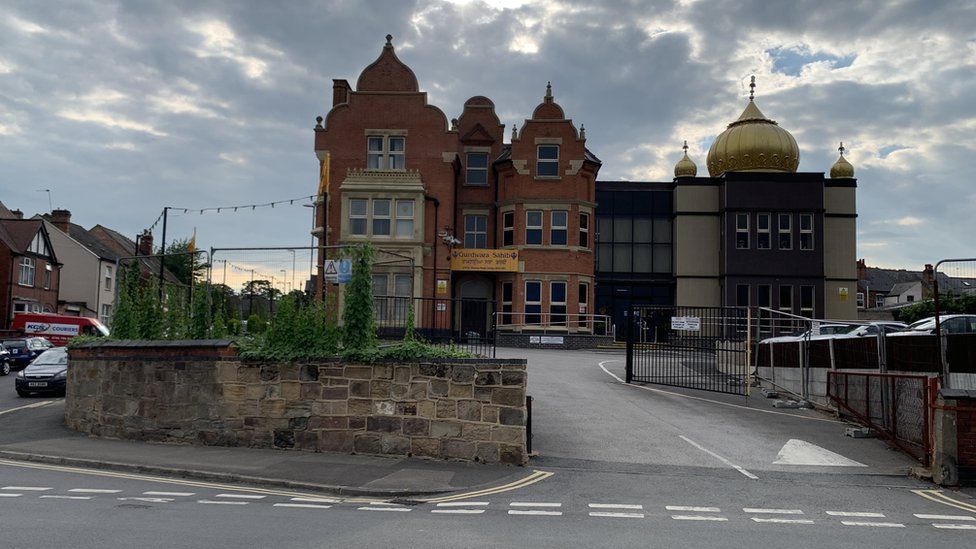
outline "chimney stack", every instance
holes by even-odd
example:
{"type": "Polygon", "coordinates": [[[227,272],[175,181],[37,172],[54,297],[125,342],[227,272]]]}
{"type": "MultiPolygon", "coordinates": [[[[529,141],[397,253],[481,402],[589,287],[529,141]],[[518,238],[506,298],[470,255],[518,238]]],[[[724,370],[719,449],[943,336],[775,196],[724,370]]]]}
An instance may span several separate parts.
{"type": "Polygon", "coordinates": [[[351,89],[349,82],[344,79],[333,79],[333,106],[334,106],[348,102],[351,89]]]}
{"type": "Polygon", "coordinates": [[[867,268],[866,263],[864,259],[857,259],[857,276],[858,280],[867,280],[867,268]]]}
{"type": "Polygon", "coordinates": [[[924,286],[931,287],[933,283],[935,278],[933,265],[929,264],[926,264],[923,271],[922,276],[922,281],[924,286]]]}
{"type": "Polygon", "coordinates": [[[14,215],[15,219],[23,219],[24,215],[22,211],[18,209],[16,209],[10,212],[14,215]]]}
{"type": "Polygon", "coordinates": [[[138,249],[138,255],[142,255],[146,256],[153,255],[153,234],[147,230],[140,235],[139,234],[138,249]]]}
{"type": "Polygon", "coordinates": [[[65,234],[68,234],[71,217],[71,211],[64,209],[54,209],[48,216],[49,221],[65,234]]]}

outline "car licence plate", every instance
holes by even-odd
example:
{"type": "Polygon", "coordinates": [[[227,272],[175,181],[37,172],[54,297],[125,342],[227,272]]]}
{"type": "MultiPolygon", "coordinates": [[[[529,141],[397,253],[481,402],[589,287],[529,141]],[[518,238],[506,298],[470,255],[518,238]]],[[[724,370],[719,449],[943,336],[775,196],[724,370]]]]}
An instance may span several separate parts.
{"type": "Polygon", "coordinates": [[[48,386],[48,382],[29,382],[28,385],[30,387],[44,387],[48,386]]]}
{"type": "Polygon", "coordinates": [[[9,350],[11,355],[12,354],[15,355],[19,353],[19,350],[15,348],[13,348],[9,350]]]}

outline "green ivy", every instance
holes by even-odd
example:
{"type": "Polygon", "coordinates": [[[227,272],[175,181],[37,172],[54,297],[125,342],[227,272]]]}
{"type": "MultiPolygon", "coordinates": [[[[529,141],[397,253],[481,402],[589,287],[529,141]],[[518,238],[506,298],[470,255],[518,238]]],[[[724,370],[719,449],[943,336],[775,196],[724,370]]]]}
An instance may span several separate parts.
{"type": "Polygon", "coordinates": [[[372,289],[372,267],[375,251],[371,243],[367,242],[362,245],[351,249],[352,268],[351,279],[346,285],[344,295],[343,325],[345,329],[344,333],[343,346],[345,352],[355,354],[368,352],[376,347],[376,335],[372,289]]]}

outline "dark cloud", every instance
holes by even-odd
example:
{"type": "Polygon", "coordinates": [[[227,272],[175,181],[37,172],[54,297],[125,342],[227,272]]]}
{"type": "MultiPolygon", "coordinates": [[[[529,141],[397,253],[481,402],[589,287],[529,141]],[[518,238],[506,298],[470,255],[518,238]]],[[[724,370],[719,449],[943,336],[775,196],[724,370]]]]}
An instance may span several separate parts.
{"type": "MultiPolygon", "coordinates": [[[[317,179],[311,129],[315,116],[329,111],[332,78],[351,80],[380,53],[384,35],[392,33],[401,58],[413,68],[432,102],[453,118],[470,95],[486,95],[494,100],[503,123],[520,125],[541,99],[548,79],[568,116],[587,125],[588,146],[604,160],[602,178],[664,179],[680,155],[680,140],[687,139],[703,173],[708,143],[744,108],[748,75],[758,74],[760,108],[795,134],[801,147],[801,171],[825,171],[836,158],[837,141],[846,141],[859,178],[860,252],[872,262],[915,267],[943,256],[973,254],[967,236],[976,230],[971,214],[976,194],[963,175],[973,173],[976,88],[976,7],[964,2],[859,2],[800,0],[774,5],[762,0],[644,1],[557,1],[498,7],[480,1],[430,2],[80,2],[55,8],[32,2],[12,3],[0,17],[0,200],[30,212],[46,209],[46,196],[35,189],[51,188],[56,205],[70,208],[82,224],[104,223],[131,235],[152,223],[163,205],[196,207],[268,201],[313,193],[317,179]]],[[[232,215],[177,216],[170,234],[188,235],[195,225],[206,245],[288,245],[308,243],[309,209],[297,208],[232,215]]]]}

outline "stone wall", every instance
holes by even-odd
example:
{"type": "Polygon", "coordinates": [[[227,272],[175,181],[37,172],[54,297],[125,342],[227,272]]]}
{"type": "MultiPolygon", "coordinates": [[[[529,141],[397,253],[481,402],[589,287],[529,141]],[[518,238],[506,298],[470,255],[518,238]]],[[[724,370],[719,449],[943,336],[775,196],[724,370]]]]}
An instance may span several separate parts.
{"type": "Polygon", "coordinates": [[[519,359],[452,359],[407,363],[356,364],[333,360],[310,363],[255,363],[242,361],[227,341],[191,341],[183,342],[97,342],[70,350],[65,416],[68,427],[96,436],[165,442],[407,456],[521,464],[526,463],[526,361],[519,359]]]}

